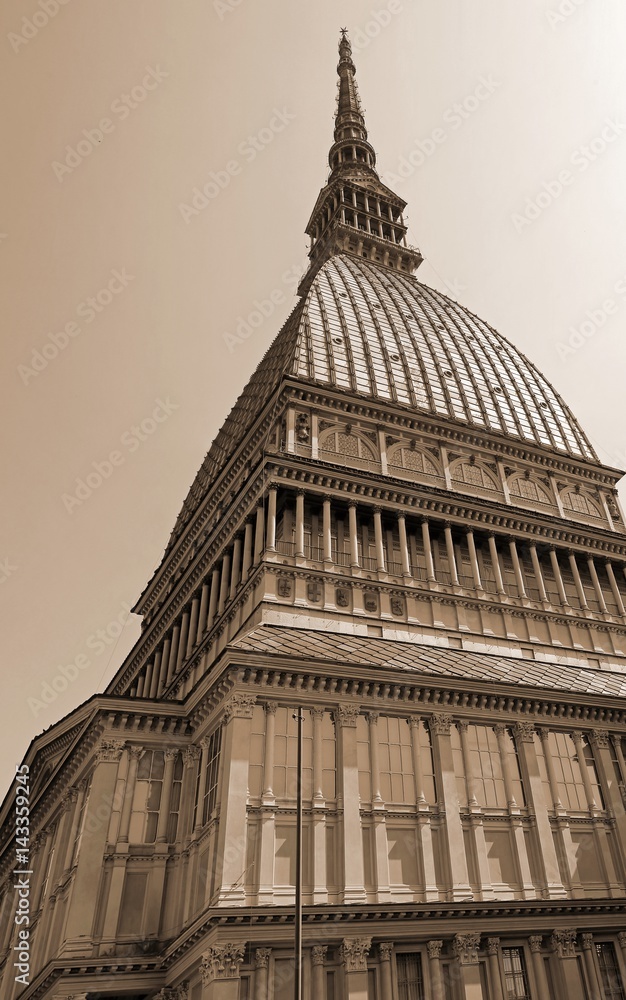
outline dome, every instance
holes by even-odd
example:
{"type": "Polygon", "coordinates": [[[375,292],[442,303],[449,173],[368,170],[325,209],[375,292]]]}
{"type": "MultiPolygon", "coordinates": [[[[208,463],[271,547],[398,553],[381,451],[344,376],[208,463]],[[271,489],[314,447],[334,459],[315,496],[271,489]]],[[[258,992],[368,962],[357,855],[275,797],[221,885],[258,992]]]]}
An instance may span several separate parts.
{"type": "Polygon", "coordinates": [[[453,420],[567,454],[572,457],[595,460],[593,449],[566,405],[536,367],[493,328],[454,301],[405,274],[350,254],[337,254],[326,261],[312,281],[301,315],[299,335],[291,375],[376,400],[383,400],[438,417],[453,420]]]}

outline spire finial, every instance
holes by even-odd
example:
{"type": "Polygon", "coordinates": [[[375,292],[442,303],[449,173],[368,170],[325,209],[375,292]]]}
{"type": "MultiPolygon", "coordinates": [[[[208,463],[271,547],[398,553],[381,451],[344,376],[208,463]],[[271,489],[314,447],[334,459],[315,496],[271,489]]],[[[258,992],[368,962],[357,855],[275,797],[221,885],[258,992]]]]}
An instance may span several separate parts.
{"type": "MultiPolygon", "coordinates": [[[[356,81],[356,70],[352,57],[352,50],[346,27],[341,29],[339,44],[339,62],[337,68],[339,79],[336,117],[334,134],[335,144],[347,139],[356,139],[367,143],[367,133],[356,81]]],[[[375,155],[370,146],[366,161],[371,167],[375,167],[375,155]]],[[[333,150],[331,150],[331,168],[333,164],[332,159],[333,150]]]]}

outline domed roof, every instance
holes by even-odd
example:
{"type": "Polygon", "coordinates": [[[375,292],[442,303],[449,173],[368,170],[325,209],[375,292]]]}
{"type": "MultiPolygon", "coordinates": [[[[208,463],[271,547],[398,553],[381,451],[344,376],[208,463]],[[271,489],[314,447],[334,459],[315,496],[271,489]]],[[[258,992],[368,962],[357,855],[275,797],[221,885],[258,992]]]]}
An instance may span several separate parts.
{"type": "Polygon", "coordinates": [[[593,449],[566,405],[536,367],[501,335],[467,309],[403,273],[350,254],[337,254],[326,261],[312,281],[300,319],[300,333],[290,374],[370,398],[387,401],[556,450],[577,458],[595,459],[593,449]]]}

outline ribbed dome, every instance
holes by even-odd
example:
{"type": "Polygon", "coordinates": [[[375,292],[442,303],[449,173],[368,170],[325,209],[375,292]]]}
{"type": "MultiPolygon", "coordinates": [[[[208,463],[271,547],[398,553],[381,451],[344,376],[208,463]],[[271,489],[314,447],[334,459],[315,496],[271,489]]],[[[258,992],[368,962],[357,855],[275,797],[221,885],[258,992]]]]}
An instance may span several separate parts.
{"type": "Polygon", "coordinates": [[[445,296],[401,273],[349,254],[337,254],[326,261],[311,284],[300,319],[300,333],[291,374],[371,398],[387,400],[557,450],[578,458],[595,459],[594,451],[568,408],[536,367],[485,322],[445,296]]]}

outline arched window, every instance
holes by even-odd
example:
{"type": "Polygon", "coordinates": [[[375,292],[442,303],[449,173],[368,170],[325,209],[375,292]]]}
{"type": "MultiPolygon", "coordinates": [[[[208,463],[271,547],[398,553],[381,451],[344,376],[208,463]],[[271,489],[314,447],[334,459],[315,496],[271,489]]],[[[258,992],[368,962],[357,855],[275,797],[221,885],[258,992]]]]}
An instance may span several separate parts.
{"type": "Polygon", "coordinates": [[[484,489],[501,491],[501,487],[495,476],[483,463],[466,459],[459,459],[451,464],[451,477],[453,482],[459,482],[468,485],[478,487],[484,489]]]}
{"type": "Polygon", "coordinates": [[[416,447],[413,442],[406,441],[393,445],[388,452],[388,467],[395,469],[402,468],[416,473],[439,477],[443,477],[441,471],[434,457],[416,447]]]}
{"type": "Polygon", "coordinates": [[[375,462],[379,460],[372,444],[365,439],[362,435],[351,428],[345,428],[333,428],[323,431],[320,436],[319,447],[321,455],[335,455],[362,461],[375,462]]]}
{"type": "Polygon", "coordinates": [[[551,505],[555,504],[547,488],[533,477],[519,474],[511,477],[508,482],[510,494],[532,502],[536,502],[551,505]]]}
{"type": "Polygon", "coordinates": [[[598,503],[585,491],[573,488],[564,490],[561,495],[562,502],[565,509],[596,518],[602,518],[602,512],[598,503]]]}

